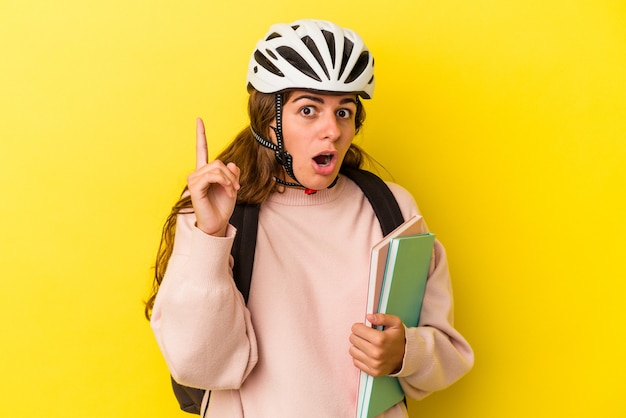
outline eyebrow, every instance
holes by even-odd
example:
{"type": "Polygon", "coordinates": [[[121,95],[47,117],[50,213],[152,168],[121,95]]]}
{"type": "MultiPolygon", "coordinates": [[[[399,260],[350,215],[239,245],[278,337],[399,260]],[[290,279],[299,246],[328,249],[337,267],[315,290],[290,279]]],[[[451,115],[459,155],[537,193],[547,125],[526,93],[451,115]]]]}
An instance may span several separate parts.
{"type": "MultiPolygon", "coordinates": [[[[303,99],[307,99],[321,104],[324,104],[324,100],[323,98],[319,96],[303,94],[294,99],[293,102],[296,102],[303,99]]],[[[352,103],[356,105],[358,101],[354,98],[350,97],[346,97],[340,101],[340,104],[352,103]]]]}

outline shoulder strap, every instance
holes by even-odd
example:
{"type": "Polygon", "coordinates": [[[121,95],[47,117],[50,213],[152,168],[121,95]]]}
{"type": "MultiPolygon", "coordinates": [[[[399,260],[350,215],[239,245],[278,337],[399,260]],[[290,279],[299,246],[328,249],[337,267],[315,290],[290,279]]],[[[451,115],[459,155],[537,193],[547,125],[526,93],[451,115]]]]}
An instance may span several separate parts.
{"type": "Polygon", "coordinates": [[[384,237],[405,221],[399,206],[393,194],[385,182],[378,176],[366,170],[351,168],[343,168],[342,173],[351,179],[360,187],[372,206],[381,226],[384,237]]]}
{"type": "Polygon", "coordinates": [[[242,294],[246,303],[248,299],[256,245],[258,222],[259,208],[259,204],[237,204],[229,222],[238,230],[231,251],[234,260],[233,275],[237,287],[242,294]]]}

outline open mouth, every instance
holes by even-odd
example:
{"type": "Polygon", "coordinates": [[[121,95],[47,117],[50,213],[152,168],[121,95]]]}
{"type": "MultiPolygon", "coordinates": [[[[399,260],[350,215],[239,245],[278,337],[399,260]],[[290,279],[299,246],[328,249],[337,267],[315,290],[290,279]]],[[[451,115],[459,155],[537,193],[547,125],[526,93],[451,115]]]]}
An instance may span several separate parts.
{"type": "Polygon", "coordinates": [[[331,154],[321,154],[317,156],[313,158],[313,159],[317,165],[321,167],[325,167],[330,165],[333,159],[333,155],[331,154]]]}

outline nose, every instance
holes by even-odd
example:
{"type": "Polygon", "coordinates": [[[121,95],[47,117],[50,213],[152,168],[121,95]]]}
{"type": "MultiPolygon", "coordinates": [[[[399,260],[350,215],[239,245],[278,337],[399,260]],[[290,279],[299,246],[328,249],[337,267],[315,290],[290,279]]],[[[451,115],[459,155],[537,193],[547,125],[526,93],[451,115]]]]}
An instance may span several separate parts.
{"type": "Polygon", "coordinates": [[[333,112],[328,112],[322,120],[321,133],[322,133],[321,137],[326,140],[333,142],[337,140],[341,135],[341,129],[339,123],[336,116],[333,112]]]}

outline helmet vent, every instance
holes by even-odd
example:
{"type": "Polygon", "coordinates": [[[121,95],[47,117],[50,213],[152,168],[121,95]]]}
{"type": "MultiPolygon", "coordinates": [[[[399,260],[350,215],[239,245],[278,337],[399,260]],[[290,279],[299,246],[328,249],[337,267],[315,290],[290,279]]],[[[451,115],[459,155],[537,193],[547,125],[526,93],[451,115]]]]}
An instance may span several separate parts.
{"type": "Polygon", "coordinates": [[[360,75],[364,72],[368,65],[370,56],[368,51],[363,51],[360,55],[352,70],[346,79],[345,83],[350,83],[357,79],[360,75]]]}
{"type": "Polygon", "coordinates": [[[322,33],[326,41],[331,58],[333,68],[335,68],[336,62],[335,38],[334,34],[331,32],[326,30],[322,30],[322,33]]]}
{"type": "Polygon", "coordinates": [[[339,79],[342,76],[347,64],[352,52],[354,45],[354,43],[350,40],[346,38],[344,38],[344,47],[341,65],[339,75],[339,79]]]}
{"type": "Polygon", "coordinates": [[[284,74],[273,64],[259,51],[257,49],[254,54],[254,59],[255,57],[256,62],[268,71],[280,77],[284,77],[284,74]]]}
{"type": "Polygon", "coordinates": [[[307,76],[317,81],[322,81],[319,77],[310,66],[303,57],[298,54],[295,50],[290,47],[286,46],[281,46],[276,48],[276,51],[287,61],[295,68],[307,76]]]}
{"type": "Polygon", "coordinates": [[[282,37],[283,36],[275,32],[274,32],[267,36],[268,37],[264,40],[268,41],[273,39],[282,37]]]}
{"type": "Polygon", "coordinates": [[[320,65],[326,75],[328,79],[331,79],[327,69],[319,50],[312,39],[308,36],[303,36],[302,41],[312,54],[320,65]]]}

